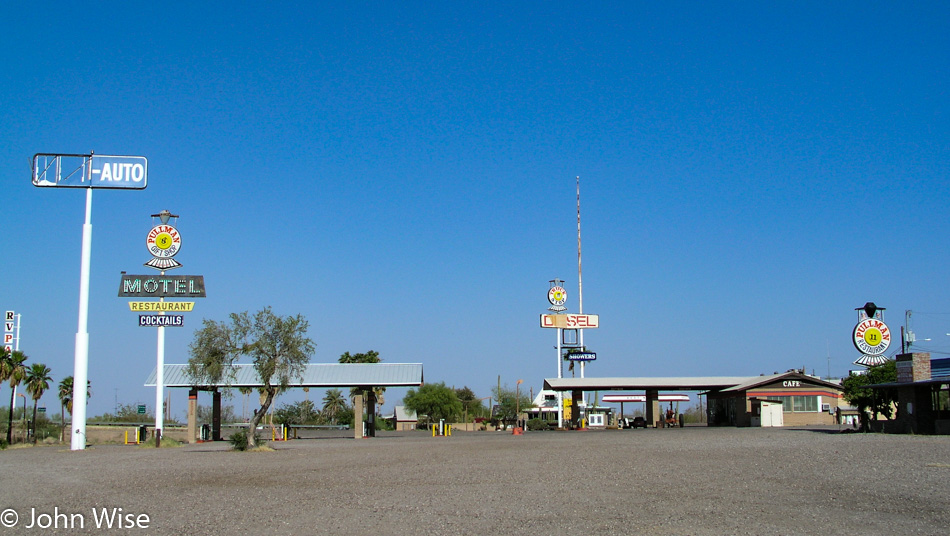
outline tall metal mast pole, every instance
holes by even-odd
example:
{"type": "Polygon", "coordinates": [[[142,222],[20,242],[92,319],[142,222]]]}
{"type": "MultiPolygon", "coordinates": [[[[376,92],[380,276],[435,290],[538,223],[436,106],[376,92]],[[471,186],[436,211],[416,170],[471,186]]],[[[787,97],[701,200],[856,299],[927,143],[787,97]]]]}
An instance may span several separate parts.
{"type": "MultiPolygon", "coordinates": [[[[579,309],[578,314],[583,314],[582,272],[581,253],[581,226],[580,203],[579,176],[576,179],[577,207],[577,233],[578,255],[578,283],[579,291],[578,295],[579,305],[579,309]]],[[[583,329],[578,329],[578,341],[581,347],[584,348],[583,329]]],[[[585,367],[586,363],[583,360],[580,365],[580,370],[581,378],[585,378],[585,367]]]]}
{"type": "MultiPolygon", "coordinates": [[[[165,350],[165,327],[160,325],[157,329],[157,349],[155,409],[155,431],[156,447],[160,447],[164,425],[164,372],[165,350]]],[[[164,303],[164,297],[159,297],[159,303],[164,303]]],[[[166,275],[163,269],[159,274],[162,276],[166,275]]],[[[165,315],[165,311],[160,311],[158,315],[165,315]]]]}

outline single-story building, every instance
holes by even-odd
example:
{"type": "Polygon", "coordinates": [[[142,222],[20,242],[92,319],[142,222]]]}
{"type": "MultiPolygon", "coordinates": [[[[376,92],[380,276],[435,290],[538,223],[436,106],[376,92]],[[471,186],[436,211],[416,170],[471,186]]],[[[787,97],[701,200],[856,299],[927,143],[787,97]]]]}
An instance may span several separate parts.
{"type": "Polygon", "coordinates": [[[417,415],[414,411],[406,409],[405,406],[395,406],[392,418],[392,424],[395,431],[404,431],[417,429],[416,428],[418,421],[417,415]]]}
{"type": "Polygon", "coordinates": [[[842,386],[798,372],[783,373],[754,377],[734,386],[707,393],[708,404],[707,411],[708,422],[712,426],[721,425],[746,426],[761,425],[762,409],[771,405],[762,402],[781,402],[782,425],[787,426],[816,425],[836,425],[836,411],[841,398],[842,386]]]}
{"type": "Polygon", "coordinates": [[[897,411],[894,421],[884,426],[884,432],[950,435],[950,358],[932,359],[929,352],[900,354],[896,356],[897,382],[870,386],[874,389],[896,389],[898,397],[897,411]]]}

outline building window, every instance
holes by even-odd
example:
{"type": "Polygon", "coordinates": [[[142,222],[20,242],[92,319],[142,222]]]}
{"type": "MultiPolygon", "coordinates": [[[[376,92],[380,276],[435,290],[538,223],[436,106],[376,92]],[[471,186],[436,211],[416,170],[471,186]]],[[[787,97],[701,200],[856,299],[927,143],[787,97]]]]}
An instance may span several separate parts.
{"type": "Polygon", "coordinates": [[[782,396],[780,397],[770,397],[781,401],[783,405],[783,412],[818,412],[818,396],[782,396]]]}

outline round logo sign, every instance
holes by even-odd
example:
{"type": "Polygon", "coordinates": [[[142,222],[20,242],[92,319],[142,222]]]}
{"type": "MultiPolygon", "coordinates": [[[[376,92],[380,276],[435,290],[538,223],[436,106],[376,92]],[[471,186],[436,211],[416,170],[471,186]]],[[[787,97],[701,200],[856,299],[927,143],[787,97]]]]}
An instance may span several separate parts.
{"type": "Polygon", "coordinates": [[[175,256],[179,251],[181,247],[181,238],[180,234],[174,226],[163,224],[152,228],[148,234],[146,244],[149,251],[154,257],[161,258],[170,258],[175,256]]]}
{"type": "Polygon", "coordinates": [[[891,339],[891,335],[888,327],[883,321],[872,318],[868,318],[858,323],[855,327],[853,333],[853,341],[856,348],[865,355],[874,356],[881,355],[888,349],[891,339]]]}
{"type": "Polygon", "coordinates": [[[564,304],[566,302],[567,296],[565,289],[559,286],[555,286],[550,289],[548,295],[548,299],[551,304],[559,306],[564,304]]]}

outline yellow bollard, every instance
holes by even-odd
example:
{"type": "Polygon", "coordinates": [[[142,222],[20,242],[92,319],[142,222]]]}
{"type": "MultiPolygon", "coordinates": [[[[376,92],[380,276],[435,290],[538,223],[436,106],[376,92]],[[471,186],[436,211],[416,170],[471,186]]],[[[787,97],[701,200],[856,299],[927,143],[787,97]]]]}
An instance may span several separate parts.
{"type": "Polygon", "coordinates": [[[435,437],[436,435],[436,425],[433,424],[432,427],[432,437],[435,437]]]}
{"type": "Polygon", "coordinates": [[[451,436],[451,425],[446,425],[447,435],[447,436],[451,436]]]}
{"type": "Polygon", "coordinates": [[[125,442],[124,440],[125,445],[128,445],[128,431],[125,431],[125,442]]]}

